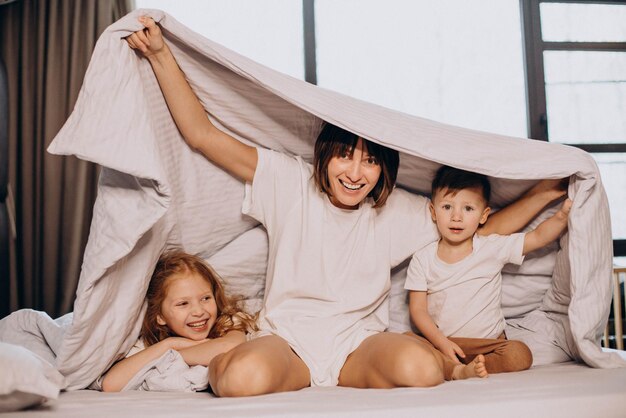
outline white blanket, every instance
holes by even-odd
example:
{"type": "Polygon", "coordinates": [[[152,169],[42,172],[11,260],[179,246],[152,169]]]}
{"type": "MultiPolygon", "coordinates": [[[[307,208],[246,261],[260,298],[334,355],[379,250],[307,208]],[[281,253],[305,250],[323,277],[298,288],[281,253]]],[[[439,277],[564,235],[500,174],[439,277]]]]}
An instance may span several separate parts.
{"type": "MultiPolygon", "coordinates": [[[[428,193],[433,172],[443,163],[490,175],[493,187],[493,202],[496,207],[510,203],[539,179],[570,177],[569,195],[573,200],[568,232],[561,240],[562,250],[531,258],[508,277],[525,283],[503,290],[508,312],[520,317],[510,321],[510,332],[527,342],[536,353],[546,351],[545,362],[572,357],[595,367],[617,367],[626,364],[619,357],[601,352],[598,339],[606,323],[611,296],[612,244],[608,203],[595,162],[588,153],[566,146],[508,137],[451,126],[397,112],[332,92],[268,69],[198,35],[160,11],[136,11],[110,26],[97,43],[76,107],[48,150],[54,154],[77,156],[103,166],[88,245],[85,252],[73,319],[56,354],[56,365],[66,378],[69,390],[86,387],[135,344],[143,311],[142,303],[152,270],[160,253],[167,247],[181,246],[187,251],[204,255],[223,274],[230,288],[240,291],[258,306],[262,293],[265,237],[254,221],[240,214],[244,185],[187,148],[171,118],[148,62],[135,54],[121,38],[141,28],[136,17],[148,13],[160,23],[179,64],[215,124],[242,141],[310,159],[316,137],[323,119],[402,153],[398,185],[414,192],[428,193]],[[515,301],[530,298],[523,306],[515,301]]],[[[394,271],[392,302],[393,329],[407,329],[406,295],[396,288],[404,276],[401,268],[394,271]]]]}
{"type": "Polygon", "coordinates": [[[181,354],[174,350],[169,350],[161,356],[145,365],[125,386],[121,391],[136,390],[170,392],[190,392],[201,391],[207,389],[209,385],[208,378],[208,368],[200,365],[188,366],[182,357],[181,354]]]}

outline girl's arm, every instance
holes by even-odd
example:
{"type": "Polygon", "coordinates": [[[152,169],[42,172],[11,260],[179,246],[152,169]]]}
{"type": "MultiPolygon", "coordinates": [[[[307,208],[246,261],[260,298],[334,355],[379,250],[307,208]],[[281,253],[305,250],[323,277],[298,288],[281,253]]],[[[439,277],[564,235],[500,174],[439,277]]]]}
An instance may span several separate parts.
{"type": "Polygon", "coordinates": [[[524,194],[521,198],[495,213],[490,215],[485,225],[477,230],[478,235],[488,235],[493,234],[508,235],[519,231],[523,228],[533,219],[550,203],[566,194],[567,179],[551,179],[541,181],[524,194]]]}
{"type": "Polygon", "coordinates": [[[560,210],[552,216],[543,222],[534,230],[526,234],[524,238],[524,243],[523,254],[525,255],[539,248],[540,248],[557,239],[562,232],[567,228],[568,220],[568,216],[573,202],[569,199],[566,199],[563,204],[560,210]]]}
{"type": "Polygon", "coordinates": [[[233,348],[247,340],[244,333],[240,331],[231,331],[222,337],[209,340],[199,344],[180,350],[179,351],[186,363],[190,366],[197,365],[208,366],[211,360],[216,356],[231,350],[233,348]]]}
{"type": "Polygon", "coordinates": [[[414,324],[422,334],[426,338],[440,351],[457,363],[461,364],[457,356],[464,358],[465,354],[457,344],[449,340],[440,330],[434,322],[427,309],[427,292],[423,291],[410,291],[409,309],[411,318],[414,324]]]}
{"type": "Polygon", "coordinates": [[[160,357],[166,352],[171,349],[179,351],[185,348],[202,343],[207,340],[196,341],[180,337],[170,337],[148,347],[141,351],[114,364],[104,376],[102,383],[102,390],[105,392],[116,392],[121,391],[136,374],[147,364],[160,357]]]}
{"type": "Polygon", "coordinates": [[[202,105],[185,78],[169,48],[163,39],[160,28],[151,18],[141,16],[140,21],[146,29],[134,33],[126,38],[131,48],[139,50],[150,62],[173,118],[178,128],[188,145],[201,153],[212,162],[244,181],[252,182],[257,164],[257,153],[256,148],[246,145],[229,135],[219,130],[210,122],[202,105]]]}

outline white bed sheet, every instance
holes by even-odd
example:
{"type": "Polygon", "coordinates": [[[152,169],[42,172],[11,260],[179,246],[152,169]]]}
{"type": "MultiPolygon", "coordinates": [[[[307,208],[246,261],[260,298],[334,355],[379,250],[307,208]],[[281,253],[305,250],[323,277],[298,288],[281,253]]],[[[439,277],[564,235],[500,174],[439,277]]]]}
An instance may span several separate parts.
{"type": "Polygon", "coordinates": [[[87,390],[63,392],[57,401],[51,401],[36,409],[16,413],[0,414],[3,418],[10,417],[66,418],[87,416],[91,418],[106,417],[221,417],[342,417],[432,417],[445,418],[474,417],[478,418],[499,417],[604,417],[626,417],[626,368],[594,369],[584,365],[569,362],[555,365],[536,367],[524,372],[493,375],[488,378],[449,382],[434,388],[420,389],[403,388],[386,390],[338,388],[308,388],[300,391],[245,398],[216,398],[207,393],[177,393],[132,391],[119,393],[105,393],[87,390]]]}

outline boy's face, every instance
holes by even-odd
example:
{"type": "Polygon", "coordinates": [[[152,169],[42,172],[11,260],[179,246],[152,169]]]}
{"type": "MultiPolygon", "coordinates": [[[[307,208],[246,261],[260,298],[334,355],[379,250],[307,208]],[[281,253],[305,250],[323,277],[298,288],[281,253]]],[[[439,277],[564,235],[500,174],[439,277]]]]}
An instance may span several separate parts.
{"type": "Polygon", "coordinates": [[[430,203],[431,217],[436,223],[443,240],[449,243],[457,245],[471,239],[480,225],[485,223],[489,214],[490,210],[485,201],[480,188],[467,188],[469,189],[456,190],[451,192],[446,189],[440,189],[436,191],[434,198],[430,203]]]}

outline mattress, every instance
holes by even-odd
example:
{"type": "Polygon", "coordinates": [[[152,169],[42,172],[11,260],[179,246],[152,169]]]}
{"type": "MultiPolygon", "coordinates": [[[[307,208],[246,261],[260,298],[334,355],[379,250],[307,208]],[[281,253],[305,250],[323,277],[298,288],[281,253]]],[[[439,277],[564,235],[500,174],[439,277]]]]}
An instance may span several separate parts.
{"type": "Polygon", "coordinates": [[[626,368],[596,369],[572,362],[536,367],[524,372],[491,375],[487,378],[448,382],[434,388],[360,389],[333,387],[307,388],[299,391],[244,398],[217,398],[207,392],[191,393],[151,392],[133,391],[117,393],[105,393],[89,390],[63,392],[58,399],[31,410],[0,415],[4,418],[11,417],[65,418],[74,417],[174,417],[308,417],[312,416],[329,417],[433,417],[444,418],[475,417],[479,418],[496,417],[626,417],[626,368]]]}

